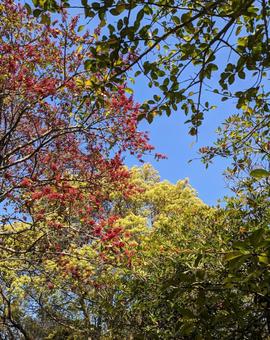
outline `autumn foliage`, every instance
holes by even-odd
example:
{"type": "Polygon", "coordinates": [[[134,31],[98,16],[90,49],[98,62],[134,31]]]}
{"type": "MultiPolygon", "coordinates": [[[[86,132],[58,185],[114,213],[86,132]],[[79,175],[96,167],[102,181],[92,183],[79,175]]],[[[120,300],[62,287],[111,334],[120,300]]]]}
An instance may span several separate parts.
{"type": "MultiPolygon", "coordinates": [[[[3,334],[14,326],[16,335],[23,334],[27,339],[27,333],[10,310],[14,308],[11,301],[10,287],[16,286],[16,282],[26,282],[38,276],[36,270],[46,272],[47,261],[54,261],[61,276],[98,285],[90,276],[91,271],[79,263],[73,262],[73,257],[89,259],[89,248],[94,255],[95,261],[102,263],[111,263],[117,259],[130,267],[133,248],[129,233],[118,223],[119,215],[113,212],[114,196],[128,197],[141,190],[129,180],[130,174],[123,164],[124,156],[129,153],[142,161],[143,155],[153,150],[146,133],[138,131],[137,118],[141,111],[139,107],[125,91],[125,79],[119,84],[111,83],[109,88],[101,87],[107,74],[85,70],[85,61],[92,57],[91,46],[99,37],[98,30],[80,32],[79,17],[70,18],[65,12],[49,25],[40,24],[24,7],[9,0],[0,3],[1,20],[0,29],[0,133],[1,209],[1,263],[10,263],[8,272],[1,266],[1,294],[3,306],[3,334]]],[[[53,277],[46,273],[41,280],[49,290],[54,289],[53,277]]],[[[119,63],[125,65],[130,61],[126,58],[119,63]]],[[[108,73],[113,72],[108,65],[108,73]]]]}
{"type": "MultiPolygon", "coordinates": [[[[105,1],[103,6],[81,0],[87,18],[99,17],[99,26],[95,27],[91,20],[85,26],[81,17],[70,15],[68,0],[61,1],[61,7],[53,0],[33,1],[34,11],[28,3],[24,6],[13,0],[2,0],[0,6],[0,249],[0,338],[7,339],[213,339],[268,339],[270,331],[270,295],[269,170],[269,153],[268,94],[259,95],[259,89],[236,94],[243,116],[231,116],[218,131],[220,136],[215,147],[201,147],[202,160],[208,165],[215,156],[233,156],[232,168],[226,174],[237,182],[234,187],[235,197],[226,198],[224,206],[209,207],[201,201],[186,179],[173,184],[162,180],[150,165],[129,169],[124,165],[126,155],[134,157],[142,164],[147,153],[159,160],[166,156],[154,152],[147,133],[139,130],[138,121],[147,116],[150,122],[161,111],[169,115],[179,102],[187,115],[191,109],[191,135],[197,135],[205,112],[212,108],[207,101],[201,113],[201,94],[205,82],[217,68],[206,55],[215,55],[215,44],[224,43],[236,54],[246,53],[244,47],[248,39],[238,39],[236,48],[223,41],[223,31],[213,29],[214,37],[209,33],[215,24],[209,17],[229,20],[225,28],[229,29],[236,19],[244,18],[248,33],[253,31],[253,17],[266,18],[268,8],[263,0],[260,17],[251,1],[243,7],[239,1],[231,1],[220,10],[220,2],[199,5],[181,1],[179,9],[173,2],[139,2],[135,2],[105,1]],[[153,100],[141,105],[135,102],[128,87],[129,73],[134,67],[136,75],[145,74],[150,84],[163,90],[164,99],[154,93],[153,100]],[[192,63],[200,68],[196,76],[189,78],[183,93],[178,78],[192,63]],[[105,13],[109,10],[110,15],[118,17],[116,26],[108,26],[107,37],[100,34],[105,31],[105,13]],[[145,61],[151,51],[166,46],[166,55],[159,54],[156,62],[145,61]],[[176,51],[163,44],[167,40],[175,40],[176,51]],[[197,86],[200,90],[185,97],[185,91],[197,86]],[[154,20],[150,26],[143,25],[152,15],[154,20]],[[160,36],[155,27],[160,24],[164,26],[160,36]],[[194,94],[199,97],[196,104],[190,97],[194,94]],[[159,19],[169,17],[169,25],[159,19]],[[151,25],[156,33],[152,35],[148,32],[151,25]],[[239,7],[243,13],[230,13],[239,7]],[[187,12],[177,18],[178,10],[187,12]],[[120,17],[128,11],[127,20],[120,17]],[[47,11],[59,11],[55,16],[47,11]],[[238,7],[229,4],[239,2],[238,7]]],[[[221,74],[220,86],[227,97],[228,86],[234,84],[233,66],[226,66],[229,75],[221,74]]],[[[248,61],[250,56],[235,68],[241,79],[245,79],[244,64],[250,72],[254,68],[248,61]]],[[[251,46],[255,35],[247,44],[255,58],[259,55],[251,46]]],[[[256,34],[268,30],[265,20],[256,34]]]]}
{"type": "MultiPolygon", "coordinates": [[[[41,230],[46,224],[46,231],[38,235],[38,239],[34,240],[32,245],[28,245],[28,250],[45,252],[48,250],[60,252],[71,238],[77,242],[88,242],[93,237],[99,237],[105,241],[116,239],[115,244],[124,247],[118,239],[122,229],[113,228],[113,222],[117,220],[117,216],[107,216],[106,206],[110,205],[110,194],[115,190],[129,196],[135,188],[128,184],[129,172],[123,166],[123,157],[128,152],[140,159],[154,148],[149,144],[147,134],[137,130],[137,118],[140,113],[139,106],[125,92],[125,82],[101,90],[106,74],[86,72],[84,66],[85,60],[92,57],[91,46],[98,37],[98,30],[79,32],[78,17],[71,18],[65,13],[50,25],[39,24],[37,20],[27,13],[26,9],[10,0],[1,3],[0,50],[1,120],[0,124],[1,149],[0,170],[2,174],[1,183],[1,199],[3,207],[1,233],[12,237],[24,230],[41,230]],[[95,99],[102,96],[102,105],[95,99]]],[[[1,248],[8,249],[3,241],[1,248]]],[[[122,60],[123,65],[129,60],[122,60]]],[[[108,73],[113,71],[108,67],[108,73]]]]}

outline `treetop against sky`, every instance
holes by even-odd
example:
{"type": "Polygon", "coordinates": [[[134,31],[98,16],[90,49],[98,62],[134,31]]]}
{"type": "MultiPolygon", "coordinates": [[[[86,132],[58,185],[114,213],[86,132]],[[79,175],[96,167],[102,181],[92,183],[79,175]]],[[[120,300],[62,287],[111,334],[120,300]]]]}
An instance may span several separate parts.
{"type": "Polygon", "coordinates": [[[224,0],[220,1],[87,1],[75,2],[47,0],[36,0],[25,6],[16,1],[4,0],[0,3],[0,197],[0,336],[9,339],[162,339],[267,339],[270,332],[270,283],[269,136],[269,97],[267,80],[269,76],[269,3],[265,1],[224,0]],[[192,182],[196,179],[207,188],[203,195],[222,195],[216,182],[217,174],[215,166],[200,174],[201,168],[219,157],[228,161],[227,178],[235,195],[224,200],[223,206],[209,206],[201,200],[187,180],[175,178],[191,176],[183,167],[183,161],[173,157],[171,163],[159,162],[166,170],[162,177],[174,176],[175,184],[160,179],[157,171],[149,164],[131,169],[124,164],[134,164],[134,158],[142,165],[143,160],[164,158],[162,153],[173,146],[174,152],[187,160],[193,157],[185,143],[199,140],[195,147],[203,163],[193,162],[192,182]],[[156,153],[144,128],[149,125],[161,149],[156,153]],[[214,134],[212,128],[222,121],[222,127],[214,134]],[[82,10],[83,17],[76,16],[82,10]],[[182,139],[178,145],[177,135],[182,139]]]}
{"type": "MultiPolygon", "coordinates": [[[[214,143],[216,137],[215,130],[225,119],[233,115],[239,115],[239,119],[257,127],[254,132],[261,128],[261,123],[250,116],[249,111],[260,112],[269,122],[267,81],[269,65],[268,53],[269,5],[266,1],[244,1],[240,0],[222,1],[150,1],[95,1],[66,1],[60,2],[50,0],[32,2],[37,8],[34,14],[41,17],[46,23],[48,11],[60,11],[64,6],[69,13],[80,13],[87,18],[83,23],[87,29],[99,24],[99,36],[91,50],[94,58],[88,60],[86,65],[87,71],[111,67],[115,70],[114,74],[108,73],[106,82],[100,85],[104,91],[111,81],[126,81],[129,87],[133,87],[135,97],[144,102],[142,106],[145,111],[139,117],[146,117],[149,122],[153,121],[154,117],[175,114],[167,131],[162,134],[162,126],[169,125],[164,118],[158,119],[154,126],[150,128],[156,136],[158,144],[162,141],[164,150],[172,160],[159,164],[162,175],[175,181],[178,177],[187,176],[190,171],[191,181],[206,200],[218,196],[204,184],[207,173],[198,162],[187,166],[187,160],[197,156],[196,151],[200,148],[200,154],[207,163],[216,155],[230,158],[236,149],[250,136],[256,136],[248,128],[232,136],[226,141],[221,138],[213,148],[203,147],[214,143]],[[124,67],[119,62],[119,56],[126,56],[131,62],[124,67]],[[199,142],[190,153],[188,145],[194,142],[198,138],[199,142]],[[179,137],[174,143],[168,136],[177,135],[177,128],[179,137]],[[190,140],[187,136],[187,131],[196,138],[190,140]],[[179,169],[178,175],[172,170],[179,169]],[[187,128],[183,127],[183,122],[187,123],[187,128]],[[198,181],[198,174],[203,174],[198,181]],[[177,160],[175,154],[180,155],[177,160]]],[[[207,171],[223,193],[224,184],[221,173],[228,163],[220,161],[215,169],[207,171]]],[[[235,170],[240,170],[242,156],[237,160],[233,160],[235,170]]],[[[237,124],[230,120],[229,125],[237,124]]]]}

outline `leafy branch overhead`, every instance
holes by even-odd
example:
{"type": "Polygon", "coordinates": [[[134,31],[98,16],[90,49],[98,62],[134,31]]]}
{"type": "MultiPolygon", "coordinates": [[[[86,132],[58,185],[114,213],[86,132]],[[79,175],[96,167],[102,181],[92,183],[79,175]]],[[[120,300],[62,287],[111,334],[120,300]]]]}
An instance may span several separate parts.
{"type": "Polygon", "coordinates": [[[59,7],[55,1],[33,1],[39,10],[33,14],[42,15],[48,10],[61,10],[61,8],[82,8],[86,17],[92,19],[96,17],[100,20],[101,38],[92,49],[94,59],[89,59],[87,66],[90,70],[102,69],[108,64],[114,72],[109,74],[107,82],[118,81],[124,75],[128,78],[144,76],[148,82],[148,86],[156,89],[153,98],[146,100],[143,106],[145,111],[139,118],[145,117],[151,122],[156,114],[165,114],[170,115],[172,111],[183,111],[188,117],[187,122],[191,124],[190,133],[195,136],[206,112],[214,107],[207,100],[207,91],[213,92],[223,101],[233,98],[237,110],[244,111],[251,105],[253,109],[268,111],[268,92],[263,88],[264,78],[268,76],[269,66],[269,3],[265,1],[222,0],[218,1],[187,1],[183,0],[173,1],[105,1],[95,2],[83,0],[80,5],[71,1],[62,1],[59,7]],[[133,59],[127,67],[118,66],[119,55],[133,59]],[[241,91],[235,90],[241,86],[241,91]]]}
{"type": "MultiPolygon", "coordinates": [[[[0,339],[169,339],[270,339],[270,213],[269,204],[270,182],[269,65],[269,1],[233,0],[216,1],[154,0],[139,1],[35,0],[21,3],[14,0],[3,0],[0,4],[0,333],[0,339]],[[139,130],[139,120],[146,118],[150,122],[157,116],[181,110],[186,115],[191,135],[196,135],[206,113],[218,106],[226,118],[217,132],[215,145],[200,147],[201,160],[207,165],[217,156],[229,158],[230,166],[225,170],[234,194],[212,208],[201,201],[187,179],[172,183],[160,180],[158,173],[148,164],[130,169],[124,164],[127,154],[143,164],[145,155],[154,152],[147,133],[139,130]],[[137,105],[132,94],[135,79],[143,79],[152,97],[137,105]]],[[[212,185],[213,178],[203,178],[207,185],[212,185]]],[[[155,159],[166,158],[161,153],[155,153],[155,159]]]]}

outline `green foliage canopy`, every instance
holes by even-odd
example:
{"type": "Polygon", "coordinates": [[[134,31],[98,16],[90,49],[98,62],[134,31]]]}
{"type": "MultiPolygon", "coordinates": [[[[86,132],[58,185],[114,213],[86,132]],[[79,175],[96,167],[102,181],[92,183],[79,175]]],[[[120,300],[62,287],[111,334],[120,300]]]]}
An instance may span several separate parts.
{"type": "Polygon", "coordinates": [[[135,77],[143,74],[148,81],[148,86],[158,89],[152,98],[144,104],[145,116],[151,122],[155,114],[171,114],[171,110],[179,110],[179,106],[189,116],[188,121],[191,125],[190,133],[195,136],[206,112],[214,106],[206,100],[205,90],[213,92],[224,101],[230,99],[234,101],[236,108],[244,113],[250,109],[257,111],[263,110],[269,119],[268,96],[268,89],[263,87],[263,79],[268,77],[269,65],[269,3],[264,0],[260,1],[250,0],[189,1],[183,0],[157,1],[108,0],[95,2],[82,0],[81,7],[69,0],[62,1],[60,7],[55,0],[40,1],[36,0],[34,4],[37,8],[34,13],[38,15],[45,15],[46,11],[60,11],[64,8],[83,8],[86,18],[100,18],[101,39],[92,50],[93,57],[87,64],[87,68],[95,70],[110,65],[115,72],[108,77],[108,82],[113,81],[124,74],[129,78],[131,67],[135,72],[135,77]],[[134,59],[126,68],[116,64],[120,54],[134,59]]]}

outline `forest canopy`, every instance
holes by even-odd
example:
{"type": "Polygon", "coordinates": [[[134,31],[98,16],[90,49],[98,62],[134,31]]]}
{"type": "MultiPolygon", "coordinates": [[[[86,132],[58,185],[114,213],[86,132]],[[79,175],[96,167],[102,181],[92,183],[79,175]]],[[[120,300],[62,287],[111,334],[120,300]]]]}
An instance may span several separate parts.
{"type": "Polygon", "coordinates": [[[28,3],[11,0],[1,0],[0,5],[0,203],[0,339],[268,339],[270,332],[270,253],[269,204],[270,156],[269,91],[267,83],[269,76],[269,2],[232,0],[222,1],[86,1],[34,0],[28,3]],[[157,116],[177,111],[186,114],[191,136],[198,136],[206,114],[216,106],[207,100],[207,90],[220,98],[220,104],[231,100],[235,109],[217,131],[215,144],[198,149],[202,161],[208,166],[216,156],[229,157],[230,165],[225,174],[230,181],[234,195],[211,207],[200,200],[186,178],[174,184],[160,178],[153,166],[144,163],[145,154],[160,160],[167,157],[155,151],[146,132],[140,130],[140,121],[145,118],[151,123],[157,116]],[[153,96],[142,103],[136,103],[131,86],[138,79],[144,79],[153,96]],[[125,162],[127,156],[135,157],[142,165],[128,169],[125,162]]]}

